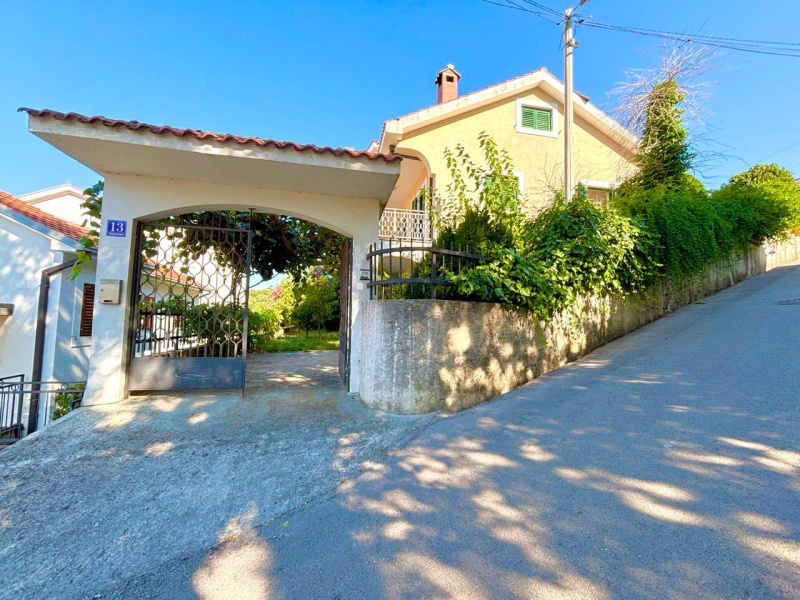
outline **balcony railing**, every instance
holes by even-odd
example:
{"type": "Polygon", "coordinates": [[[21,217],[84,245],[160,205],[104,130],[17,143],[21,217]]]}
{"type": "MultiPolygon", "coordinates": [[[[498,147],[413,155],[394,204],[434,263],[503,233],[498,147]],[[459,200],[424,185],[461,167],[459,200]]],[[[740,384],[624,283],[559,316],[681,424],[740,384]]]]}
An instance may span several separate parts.
{"type": "Polygon", "coordinates": [[[405,240],[416,240],[429,242],[432,238],[432,230],[430,216],[427,210],[414,210],[387,208],[382,214],[379,225],[379,239],[404,241],[405,240]]]}

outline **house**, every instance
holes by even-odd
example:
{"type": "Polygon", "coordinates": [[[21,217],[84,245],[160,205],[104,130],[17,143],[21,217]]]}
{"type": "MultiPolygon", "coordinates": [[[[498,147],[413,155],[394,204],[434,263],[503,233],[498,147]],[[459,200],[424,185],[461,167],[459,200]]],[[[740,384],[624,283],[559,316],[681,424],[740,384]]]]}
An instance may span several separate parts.
{"type": "MultiPolygon", "coordinates": [[[[175,268],[172,242],[148,246],[149,235],[163,240],[164,227],[186,227],[182,221],[163,221],[198,211],[260,212],[295,216],[332,229],[345,238],[341,256],[339,374],[348,391],[362,394],[362,367],[369,362],[368,333],[363,331],[364,315],[375,281],[371,252],[380,238],[431,240],[432,232],[420,189],[446,190],[450,178],[442,153],[460,143],[479,161],[478,134],[486,132],[511,154],[520,188],[532,213],[542,208],[560,185],[563,157],[563,84],[544,69],[462,96],[457,92],[461,74],[450,65],[436,77],[437,105],[385,122],[381,138],[365,151],[226,134],[26,107],[31,132],[105,178],[102,223],[98,245],[97,276],[122,290],[113,301],[95,303],[92,357],[84,401],[88,406],[114,402],[131,393],[176,389],[243,388],[246,356],[240,339],[247,326],[223,327],[202,324],[200,333],[186,331],[182,308],[156,314],[161,297],[176,306],[208,304],[218,316],[239,310],[244,270],[224,271],[225,260],[199,253],[175,268]],[[193,349],[212,343],[233,351],[195,355],[193,349]],[[144,252],[158,248],[154,262],[142,260],[144,252]]],[[[583,96],[575,94],[574,171],[596,202],[605,203],[609,191],[633,170],[630,161],[637,139],[583,96]]],[[[246,227],[222,228],[220,255],[249,256],[250,233],[246,227]]],[[[219,227],[190,226],[203,235],[214,235],[219,227]]]]}
{"type": "MultiPolygon", "coordinates": [[[[95,260],[85,263],[79,276],[72,281],[68,276],[77,254],[83,247],[79,241],[88,231],[73,222],[46,212],[37,206],[38,202],[29,202],[0,191],[0,305],[5,315],[0,317],[0,377],[19,376],[25,381],[54,381],[70,382],[86,380],[90,355],[95,293],[95,260]]],[[[70,204],[71,188],[65,200],[70,204]]]]}
{"type": "Polygon", "coordinates": [[[82,224],[85,218],[82,204],[85,200],[83,190],[68,183],[41,190],[17,196],[18,199],[45,212],[74,224],[82,224]]]}
{"type": "MultiPolygon", "coordinates": [[[[468,94],[459,95],[458,87],[461,75],[451,64],[436,76],[437,104],[385,122],[380,139],[372,143],[370,150],[420,159],[425,166],[425,172],[417,183],[417,188],[430,187],[444,194],[451,179],[444,157],[444,150],[462,144],[473,161],[480,163],[482,156],[478,143],[478,135],[485,131],[509,154],[529,211],[534,214],[549,204],[555,190],[563,189],[564,125],[564,84],[544,68],[468,94]]],[[[588,188],[590,199],[601,205],[608,201],[609,192],[632,172],[631,158],[636,148],[636,137],[579,93],[574,93],[573,164],[575,180],[588,188]]],[[[382,216],[381,238],[430,239],[428,219],[417,193],[399,189],[394,191],[382,216]]]]}

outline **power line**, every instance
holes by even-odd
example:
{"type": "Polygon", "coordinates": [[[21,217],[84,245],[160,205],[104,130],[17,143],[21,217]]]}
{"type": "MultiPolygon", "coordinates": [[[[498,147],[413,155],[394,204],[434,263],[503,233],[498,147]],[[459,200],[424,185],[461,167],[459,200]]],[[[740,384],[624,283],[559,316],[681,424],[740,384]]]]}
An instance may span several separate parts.
{"type": "MultiPolygon", "coordinates": [[[[521,11],[535,15],[553,24],[559,24],[559,21],[553,18],[551,13],[546,13],[539,11],[535,11],[524,7],[511,0],[506,0],[506,2],[500,2],[492,0],[481,0],[482,2],[503,8],[521,11]]],[[[554,13],[556,16],[561,17],[558,13],[554,13]]]]}
{"type": "MultiPolygon", "coordinates": [[[[694,35],[629,26],[624,26],[604,23],[585,18],[575,18],[578,24],[599,29],[672,40],[730,50],[766,55],[800,58],[800,43],[758,40],[699,34],[694,35]]],[[[527,12],[554,24],[560,24],[564,17],[555,10],[535,0],[520,0],[537,11],[518,4],[516,0],[482,0],[483,2],[504,8],[527,12]]]]}
{"type": "Polygon", "coordinates": [[[583,25],[590,27],[664,39],[667,39],[737,51],[769,55],[789,57],[800,57],[800,46],[791,43],[775,42],[742,41],[735,38],[729,38],[709,36],[681,34],[632,27],[607,24],[584,19],[579,21],[583,25]]]}
{"type": "Polygon", "coordinates": [[[564,16],[559,12],[558,11],[540,3],[532,0],[521,0],[524,2],[539,9],[540,10],[553,15],[560,19],[564,16]]]}

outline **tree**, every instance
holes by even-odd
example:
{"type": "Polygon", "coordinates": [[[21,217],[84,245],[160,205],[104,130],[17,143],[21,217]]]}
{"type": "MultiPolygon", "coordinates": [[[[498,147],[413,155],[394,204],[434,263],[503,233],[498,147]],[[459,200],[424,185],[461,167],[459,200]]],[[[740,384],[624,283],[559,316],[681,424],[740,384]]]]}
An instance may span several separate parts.
{"type": "Polygon", "coordinates": [[[635,179],[643,188],[648,189],[661,185],[676,187],[682,183],[684,174],[691,168],[694,153],[689,149],[687,132],[682,119],[683,111],[680,106],[685,96],[674,79],[668,79],[655,85],[647,99],[644,124],[642,128],[639,147],[633,160],[639,169],[635,179]]]}
{"type": "MultiPolygon", "coordinates": [[[[800,229],[800,185],[788,169],[775,164],[758,164],[743,172],[734,175],[730,178],[729,183],[722,187],[717,194],[740,194],[751,199],[750,203],[754,205],[758,198],[765,196],[773,207],[778,207],[786,213],[785,224],[788,228],[796,230],[800,229]]],[[[757,212],[766,212],[761,207],[757,212]]]]}
{"type": "MultiPolygon", "coordinates": [[[[172,219],[177,222],[199,226],[212,225],[220,229],[228,229],[233,231],[183,230],[176,244],[178,251],[172,256],[175,263],[188,254],[198,256],[213,248],[216,252],[215,259],[235,273],[240,273],[245,265],[246,248],[244,237],[236,232],[247,221],[252,232],[251,268],[265,280],[269,280],[277,274],[286,273],[299,280],[309,266],[320,265],[335,276],[339,266],[342,240],[339,234],[319,225],[293,217],[264,213],[249,214],[236,211],[218,211],[214,212],[199,212],[163,219],[167,223],[172,219]]],[[[78,254],[78,261],[69,277],[74,279],[80,273],[82,265],[89,261],[88,250],[96,246],[99,235],[104,182],[101,181],[84,191],[85,200],[82,205],[85,217],[84,225],[91,230],[81,241],[83,248],[78,254]]],[[[145,254],[154,254],[158,240],[151,236],[145,243],[145,254]]]]}
{"type": "Polygon", "coordinates": [[[629,183],[645,189],[652,189],[662,184],[673,190],[686,184],[685,173],[718,155],[707,150],[701,153],[696,150],[702,141],[707,148],[710,140],[704,138],[708,129],[702,118],[704,110],[702,102],[707,96],[708,83],[702,80],[711,66],[714,54],[706,48],[687,46],[665,48],[661,64],[652,69],[629,71],[625,82],[617,86],[613,93],[618,99],[614,114],[617,120],[639,136],[639,144],[631,160],[638,168],[638,173],[632,177],[629,183]],[[692,123],[691,132],[686,122],[692,123]]]}
{"type": "Polygon", "coordinates": [[[316,267],[308,270],[301,285],[295,289],[299,299],[294,312],[294,317],[300,327],[304,329],[307,337],[312,328],[316,328],[319,333],[338,311],[338,298],[335,278],[323,269],[316,267]]]}

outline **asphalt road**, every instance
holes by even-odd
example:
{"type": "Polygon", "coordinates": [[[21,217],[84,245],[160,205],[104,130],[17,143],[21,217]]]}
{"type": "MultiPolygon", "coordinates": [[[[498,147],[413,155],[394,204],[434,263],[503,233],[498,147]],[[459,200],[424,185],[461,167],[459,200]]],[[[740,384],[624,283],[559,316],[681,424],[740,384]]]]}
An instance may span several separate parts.
{"type": "Polygon", "coordinates": [[[532,383],[488,403],[429,425],[406,449],[382,461],[368,462],[358,480],[343,483],[338,493],[261,525],[247,509],[228,521],[215,548],[153,565],[150,572],[104,588],[100,580],[90,591],[106,598],[390,598],[602,598],[800,598],[800,265],[777,269],[681,310],[532,383]]]}

